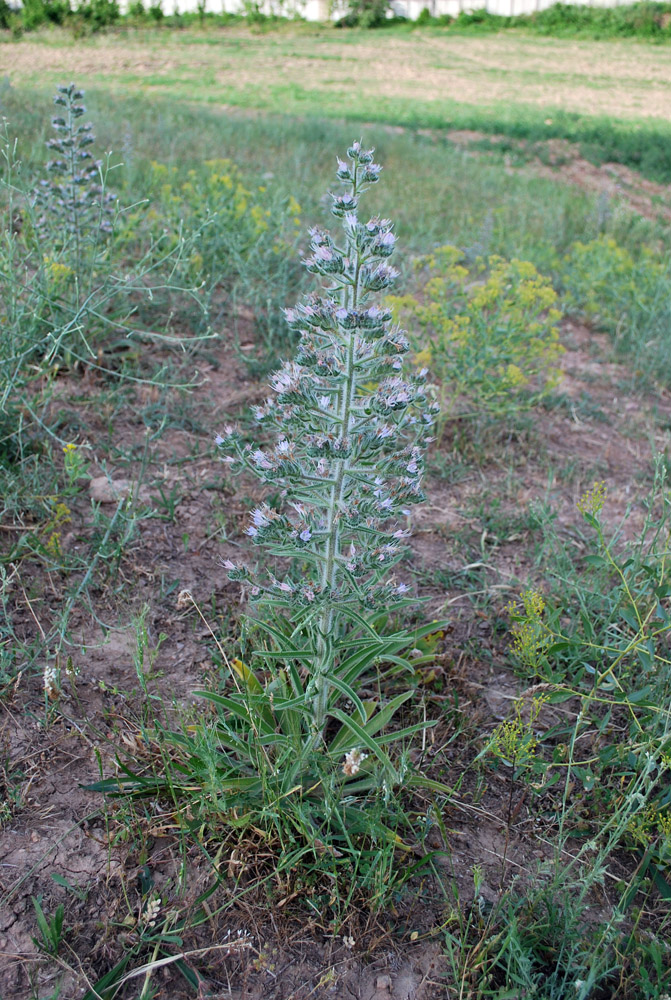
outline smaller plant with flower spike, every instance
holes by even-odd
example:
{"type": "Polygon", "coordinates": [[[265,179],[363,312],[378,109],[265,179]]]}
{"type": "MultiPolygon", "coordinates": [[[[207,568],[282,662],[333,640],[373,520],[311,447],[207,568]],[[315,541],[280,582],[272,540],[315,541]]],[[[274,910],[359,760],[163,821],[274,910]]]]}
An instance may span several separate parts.
{"type": "Polygon", "coordinates": [[[102,162],[95,160],[89,148],[95,141],[92,122],[79,123],[87,108],[81,103],[84,93],[72,84],[57,87],[54,104],[63,111],[51,119],[57,135],[47,141],[47,146],[57,155],[46,166],[53,179],[43,179],[35,192],[35,205],[42,212],[37,221],[38,229],[62,228],[63,239],[70,238],[75,242],[77,260],[81,255],[82,242],[88,234],[111,233],[115,195],[105,188],[102,162]]]}

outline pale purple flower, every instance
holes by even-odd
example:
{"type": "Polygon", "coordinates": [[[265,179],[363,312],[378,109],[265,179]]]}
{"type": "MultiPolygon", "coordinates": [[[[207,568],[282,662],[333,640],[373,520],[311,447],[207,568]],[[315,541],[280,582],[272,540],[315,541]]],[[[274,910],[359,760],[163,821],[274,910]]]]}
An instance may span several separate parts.
{"type": "Polygon", "coordinates": [[[261,449],[258,449],[252,453],[252,459],[257,468],[263,469],[265,470],[274,468],[272,463],[261,449]]]}
{"type": "Polygon", "coordinates": [[[251,513],[252,522],[257,527],[267,527],[270,523],[270,519],[267,515],[264,510],[260,508],[256,508],[251,513]]]}
{"type": "Polygon", "coordinates": [[[289,362],[271,376],[270,385],[277,393],[286,393],[290,391],[296,391],[299,387],[303,372],[302,367],[294,362],[289,362]]]}

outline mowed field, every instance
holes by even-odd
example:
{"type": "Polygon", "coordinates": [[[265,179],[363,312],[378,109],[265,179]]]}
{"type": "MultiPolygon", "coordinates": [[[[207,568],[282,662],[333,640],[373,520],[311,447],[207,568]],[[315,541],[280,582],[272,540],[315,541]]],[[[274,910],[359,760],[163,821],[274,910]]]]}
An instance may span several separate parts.
{"type": "Polygon", "coordinates": [[[0,46],[0,71],[16,84],[45,86],[72,77],[84,85],[118,90],[159,94],[223,105],[230,104],[299,114],[392,116],[409,122],[427,117],[436,123],[450,120],[456,103],[496,109],[506,118],[512,104],[623,118],[671,119],[671,51],[666,47],[626,41],[569,41],[550,38],[534,38],[513,32],[477,37],[433,31],[347,31],[301,26],[257,33],[238,27],[208,31],[132,32],[83,40],[47,34],[0,46]]]}

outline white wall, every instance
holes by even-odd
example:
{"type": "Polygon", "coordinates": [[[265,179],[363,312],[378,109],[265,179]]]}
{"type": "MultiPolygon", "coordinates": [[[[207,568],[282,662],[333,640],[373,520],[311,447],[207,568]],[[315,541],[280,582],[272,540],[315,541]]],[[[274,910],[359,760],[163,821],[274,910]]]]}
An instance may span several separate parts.
{"type": "MultiPolygon", "coordinates": [[[[456,17],[461,10],[468,12],[485,7],[491,13],[507,16],[529,13],[552,6],[558,0],[391,0],[391,7],[396,14],[414,20],[426,6],[434,17],[445,14],[456,17]]],[[[258,3],[263,13],[290,16],[297,14],[311,21],[326,21],[333,17],[341,16],[345,9],[345,0],[340,0],[337,11],[332,12],[329,0],[251,0],[258,3]]],[[[243,0],[205,0],[205,10],[214,13],[235,13],[244,11],[243,0]]],[[[162,0],[163,10],[167,15],[176,10],[183,12],[198,10],[198,0],[162,0]]],[[[593,6],[613,6],[632,2],[632,0],[562,0],[566,3],[587,3],[593,6]]],[[[150,6],[151,0],[144,0],[146,6],[150,6]]]]}

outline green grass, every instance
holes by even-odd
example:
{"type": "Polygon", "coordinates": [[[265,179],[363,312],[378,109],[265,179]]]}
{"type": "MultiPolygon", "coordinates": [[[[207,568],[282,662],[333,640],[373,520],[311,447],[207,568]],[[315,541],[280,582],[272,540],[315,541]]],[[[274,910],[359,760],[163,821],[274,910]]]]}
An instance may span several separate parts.
{"type": "MultiPolygon", "coordinates": [[[[87,91],[88,108],[95,119],[101,147],[116,150],[116,157],[123,165],[117,177],[131,202],[146,197],[151,160],[175,167],[183,179],[191,165],[217,155],[230,155],[250,175],[284,195],[295,194],[308,221],[325,222],[328,212],[321,202],[324,189],[329,186],[333,159],[331,150],[350,142],[352,133],[361,132],[367,142],[374,144],[385,167],[385,184],[370,194],[372,210],[388,216],[394,212],[405,257],[447,243],[470,248],[486,235],[490,252],[532,260],[540,269],[547,269],[556,255],[566,253],[575,240],[594,238],[605,230],[626,246],[635,247],[658,238],[663,231],[648,221],[620,213],[600,221],[595,198],[572,187],[532,175],[507,175],[498,163],[479,160],[446,141],[412,133],[396,134],[379,124],[367,124],[273,114],[252,116],[185,104],[165,98],[111,97],[98,90],[87,91]]],[[[47,94],[23,90],[7,93],[1,106],[14,134],[20,135],[20,154],[31,170],[45,159],[41,141],[45,133],[43,110],[47,94]]]]}
{"type": "Polygon", "coordinates": [[[60,83],[64,74],[76,76],[82,86],[128,94],[140,90],[147,96],[277,114],[440,131],[467,128],[532,143],[561,138],[576,143],[585,157],[596,163],[618,161],[661,183],[671,180],[671,135],[668,52],[630,39],[590,43],[506,32],[481,38],[457,35],[440,28],[417,29],[399,25],[377,33],[355,29],[339,32],[321,25],[285,24],[259,33],[236,24],[227,28],[169,32],[144,28],[75,41],[59,30],[45,31],[7,48],[9,79],[16,84],[29,85],[38,59],[44,84],[60,83]],[[406,68],[396,79],[387,69],[394,62],[406,68]]]}

